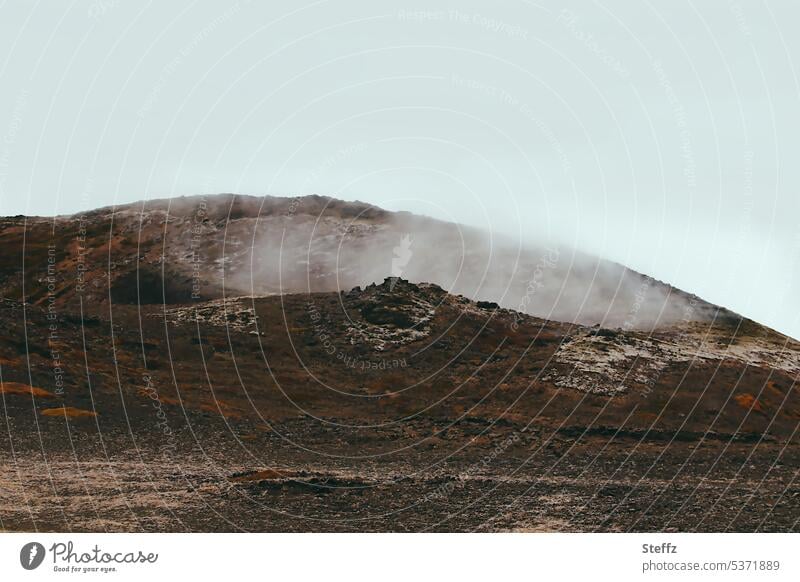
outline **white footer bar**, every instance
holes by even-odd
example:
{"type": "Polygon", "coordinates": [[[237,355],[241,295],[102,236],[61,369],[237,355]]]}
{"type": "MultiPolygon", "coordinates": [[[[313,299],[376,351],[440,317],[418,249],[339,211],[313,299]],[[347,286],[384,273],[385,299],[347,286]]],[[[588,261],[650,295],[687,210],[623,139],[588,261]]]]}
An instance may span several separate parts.
{"type": "Polygon", "coordinates": [[[556,576],[571,580],[714,580],[800,580],[800,534],[70,534],[0,533],[0,579],[7,580],[81,579],[142,580],[154,575],[158,579],[215,579],[245,580],[244,575],[259,580],[391,581],[442,580],[551,580],[556,576]]]}

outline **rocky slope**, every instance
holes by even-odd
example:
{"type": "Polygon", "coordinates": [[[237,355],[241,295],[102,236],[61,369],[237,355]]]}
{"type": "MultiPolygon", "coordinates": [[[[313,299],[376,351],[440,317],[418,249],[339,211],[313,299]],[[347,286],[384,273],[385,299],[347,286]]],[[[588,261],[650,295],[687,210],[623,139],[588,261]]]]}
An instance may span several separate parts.
{"type": "Polygon", "coordinates": [[[115,423],[121,389],[127,416],[135,415],[135,403],[148,403],[142,377],[160,386],[159,393],[165,404],[257,420],[265,413],[271,418],[347,418],[356,423],[393,421],[410,416],[509,418],[569,429],[608,427],[659,434],[712,432],[735,438],[738,432],[784,439],[792,436],[799,420],[794,381],[800,371],[800,345],[751,322],[682,325],[651,332],[623,331],[551,322],[448,293],[438,286],[388,278],[381,284],[341,292],[211,300],[183,306],[115,306],[84,305],[83,314],[5,303],[0,345],[3,380],[7,385],[29,384],[49,393],[36,399],[41,406],[57,404],[101,413],[104,422],[115,423]],[[60,362],[61,396],[54,392],[54,361],[60,362]],[[91,395],[86,384],[87,364],[93,378],[91,395]]]}
{"type": "MultiPolygon", "coordinates": [[[[169,208],[101,210],[76,219],[4,218],[0,318],[0,394],[6,427],[0,436],[0,527],[7,529],[112,530],[406,531],[411,530],[793,530],[798,522],[796,473],[800,457],[799,343],[762,326],[635,275],[681,309],[680,319],[640,329],[627,320],[615,328],[554,321],[506,308],[501,299],[451,291],[434,282],[411,281],[404,275],[342,287],[357,275],[342,268],[328,277],[305,262],[267,270],[255,293],[229,285],[251,261],[246,233],[259,233],[263,199],[220,198],[197,220],[197,200],[174,201],[169,208]],[[314,292],[279,293],[285,274],[299,275],[314,292]],[[198,223],[203,243],[191,238],[198,223]]],[[[318,199],[273,202],[267,231],[298,256],[348,242],[336,228],[364,216],[362,246],[375,254],[398,232],[397,217],[371,207],[318,199]],[[304,204],[314,204],[330,238],[296,250],[310,230],[288,231],[304,204]]],[[[638,293],[626,317],[634,317],[645,304],[638,293]]],[[[356,270],[358,252],[345,263],[356,270]]]]}

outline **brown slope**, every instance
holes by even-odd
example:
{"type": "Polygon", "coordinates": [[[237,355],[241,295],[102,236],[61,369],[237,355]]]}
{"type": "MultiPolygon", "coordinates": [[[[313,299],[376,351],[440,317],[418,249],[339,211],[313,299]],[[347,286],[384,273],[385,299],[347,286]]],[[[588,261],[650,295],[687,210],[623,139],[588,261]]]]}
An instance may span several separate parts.
{"type": "MultiPolygon", "coordinates": [[[[759,326],[687,325],[654,333],[610,331],[545,321],[449,294],[437,286],[390,279],[382,284],[348,292],[235,299],[173,306],[114,306],[113,327],[103,306],[87,306],[83,319],[59,310],[56,341],[52,342],[46,311],[28,306],[24,323],[19,310],[4,309],[0,348],[3,382],[32,383],[55,393],[52,352],[56,349],[65,379],[59,402],[34,400],[34,408],[70,407],[96,412],[102,432],[123,430],[127,422],[152,424],[155,401],[173,418],[196,413],[233,423],[273,424],[300,418],[339,426],[372,427],[419,421],[436,423],[470,420],[487,425],[499,422],[576,437],[585,436],[665,442],[682,441],[795,440],[800,414],[795,378],[800,371],[800,345],[759,326]],[[84,345],[92,387],[87,384],[84,345]]],[[[7,396],[7,415],[30,415],[31,397],[7,396]]],[[[359,440],[353,446],[391,448],[392,443],[359,440]]]]}

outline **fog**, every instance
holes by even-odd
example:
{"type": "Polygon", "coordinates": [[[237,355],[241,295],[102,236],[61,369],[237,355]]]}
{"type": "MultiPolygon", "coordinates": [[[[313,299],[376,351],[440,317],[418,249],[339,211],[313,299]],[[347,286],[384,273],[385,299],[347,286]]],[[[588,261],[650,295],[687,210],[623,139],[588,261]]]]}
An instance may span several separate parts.
{"type": "MultiPolygon", "coordinates": [[[[617,328],[650,330],[658,326],[693,321],[708,321],[725,315],[699,299],[615,263],[542,240],[520,244],[509,237],[497,236],[476,228],[405,213],[392,213],[364,204],[348,203],[323,197],[277,198],[253,198],[224,196],[166,202],[171,217],[195,214],[201,203],[205,229],[200,235],[204,243],[200,255],[206,277],[223,284],[226,296],[338,291],[380,283],[395,276],[416,283],[434,283],[454,294],[497,303],[502,307],[548,319],[617,328]]],[[[181,269],[193,230],[177,226],[177,235],[166,242],[175,265],[166,264],[171,269],[181,269]]]]}

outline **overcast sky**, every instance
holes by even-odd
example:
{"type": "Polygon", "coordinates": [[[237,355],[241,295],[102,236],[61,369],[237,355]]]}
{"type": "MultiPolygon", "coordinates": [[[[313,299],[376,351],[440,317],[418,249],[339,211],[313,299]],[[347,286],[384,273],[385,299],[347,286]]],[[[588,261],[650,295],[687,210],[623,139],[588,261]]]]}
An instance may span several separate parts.
{"type": "Polygon", "coordinates": [[[403,209],[517,235],[554,239],[621,262],[800,338],[800,81],[799,4],[793,0],[541,2],[383,2],[370,0],[323,2],[136,2],[121,0],[70,2],[10,0],[0,10],[0,214],[60,214],[146,198],[221,192],[285,195],[319,193],[403,209]]]}

